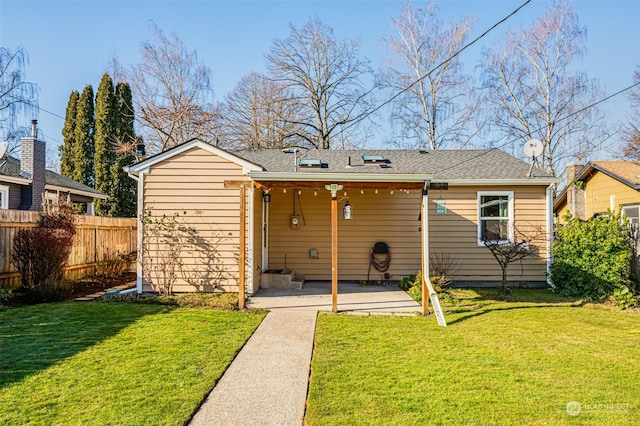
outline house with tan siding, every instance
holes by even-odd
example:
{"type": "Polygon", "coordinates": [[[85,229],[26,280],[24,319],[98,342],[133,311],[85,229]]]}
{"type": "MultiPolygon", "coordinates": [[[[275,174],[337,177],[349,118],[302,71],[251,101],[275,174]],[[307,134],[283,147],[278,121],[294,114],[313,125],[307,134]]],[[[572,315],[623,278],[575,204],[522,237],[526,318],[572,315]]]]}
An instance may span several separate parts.
{"type": "Polygon", "coordinates": [[[563,224],[566,213],[584,220],[600,215],[607,214],[608,211],[616,212],[620,211],[632,223],[640,223],[640,164],[633,161],[618,160],[620,161],[592,161],[585,165],[569,165],[566,174],[567,184],[564,190],[559,193],[554,203],[554,213],[558,222],[563,224]]]}
{"type": "MultiPolygon", "coordinates": [[[[501,279],[500,268],[482,240],[489,238],[513,242],[515,229],[538,228],[546,235],[536,243],[537,256],[530,257],[511,269],[509,279],[513,285],[545,286],[549,257],[549,237],[553,224],[551,186],[557,179],[536,168],[529,174],[530,165],[500,150],[312,150],[293,148],[278,150],[226,151],[199,140],[191,141],[144,160],[129,168],[130,175],[138,181],[138,216],[176,217],[188,232],[190,241],[180,253],[183,272],[175,282],[174,291],[238,291],[240,282],[245,282],[249,295],[263,287],[282,285],[281,275],[290,275],[291,286],[302,285],[306,281],[346,282],[397,281],[420,270],[428,270],[430,254],[446,255],[455,260],[459,267],[451,279],[462,285],[496,285],[501,279]],[[376,242],[385,242],[388,248],[379,261],[389,260],[384,273],[371,267],[372,250],[376,242]]],[[[154,287],[145,278],[144,271],[152,260],[142,255],[138,265],[138,292],[149,291],[154,287]]],[[[140,226],[139,253],[143,253],[144,226],[140,226]]]]}

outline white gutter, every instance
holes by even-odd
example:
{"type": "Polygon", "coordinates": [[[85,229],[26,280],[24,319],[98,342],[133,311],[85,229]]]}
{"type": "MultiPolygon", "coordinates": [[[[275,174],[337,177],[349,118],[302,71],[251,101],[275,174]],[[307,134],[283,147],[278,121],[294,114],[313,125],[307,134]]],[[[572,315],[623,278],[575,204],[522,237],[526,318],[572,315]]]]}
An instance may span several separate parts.
{"type": "Polygon", "coordinates": [[[0,181],[11,183],[14,183],[22,185],[28,185],[32,183],[32,179],[21,178],[4,175],[0,175],[0,181]]]}
{"type": "Polygon", "coordinates": [[[432,180],[431,183],[448,183],[449,185],[472,186],[494,186],[517,185],[527,186],[530,185],[548,185],[562,182],[557,178],[546,178],[544,179],[511,179],[507,180],[493,179],[462,179],[440,180],[432,180]]]}
{"type": "Polygon", "coordinates": [[[546,247],[547,253],[546,270],[547,282],[553,289],[555,286],[551,280],[550,273],[550,269],[553,259],[551,250],[551,246],[553,235],[554,224],[553,209],[553,183],[547,187],[546,192],[546,247]]]}
{"type": "Polygon", "coordinates": [[[59,192],[70,193],[91,198],[101,199],[105,200],[109,197],[103,194],[98,194],[91,192],[76,189],[72,188],[53,185],[46,184],[45,187],[46,190],[59,191],[59,192]]]}
{"type": "Polygon", "coordinates": [[[400,183],[429,181],[433,178],[433,174],[412,174],[360,173],[319,173],[297,172],[293,173],[289,172],[249,172],[248,175],[252,180],[275,181],[299,181],[344,182],[396,182],[400,183]]]}
{"type": "Polygon", "coordinates": [[[129,177],[137,181],[137,217],[138,221],[137,228],[137,253],[136,290],[138,294],[142,294],[143,275],[142,260],[143,260],[142,256],[143,252],[142,245],[143,232],[142,225],[142,220],[144,209],[143,202],[144,180],[144,174],[149,172],[148,168],[138,171],[139,175],[137,176],[130,171],[130,167],[123,167],[123,170],[127,173],[129,177]]]}

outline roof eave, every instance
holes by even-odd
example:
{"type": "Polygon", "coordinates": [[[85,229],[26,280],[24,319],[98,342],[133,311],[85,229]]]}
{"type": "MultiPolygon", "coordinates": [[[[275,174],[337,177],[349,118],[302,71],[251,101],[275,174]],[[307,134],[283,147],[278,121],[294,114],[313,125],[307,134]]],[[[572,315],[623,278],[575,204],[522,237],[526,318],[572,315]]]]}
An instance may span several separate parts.
{"type": "Polygon", "coordinates": [[[108,196],[104,194],[100,194],[76,189],[62,186],[48,184],[44,186],[46,190],[55,191],[65,192],[77,195],[98,199],[107,200],[108,196]]]}
{"type": "Polygon", "coordinates": [[[0,173],[0,182],[5,182],[18,184],[23,185],[28,185],[32,183],[32,180],[30,179],[15,177],[10,176],[6,175],[1,175],[0,173]]]}
{"type": "Polygon", "coordinates": [[[550,177],[543,178],[534,178],[512,179],[437,179],[433,179],[433,183],[447,182],[449,185],[472,186],[476,186],[480,185],[485,186],[502,186],[506,185],[531,186],[547,186],[553,184],[560,183],[562,179],[550,177]]]}
{"type": "Polygon", "coordinates": [[[242,167],[247,171],[254,171],[263,170],[262,167],[236,155],[230,152],[214,146],[198,139],[193,139],[182,144],[143,160],[129,167],[128,172],[133,174],[137,174],[160,162],[187,151],[194,147],[198,147],[211,153],[234,163],[242,167]]]}
{"type": "Polygon", "coordinates": [[[289,181],[312,182],[413,182],[420,182],[431,181],[434,175],[430,174],[386,174],[380,173],[376,174],[368,173],[316,173],[294,172],[248,172],[249,178],[255,181],[289,181]]]}
{"type": "Polygon", "coordinates": [[[589,168],[585,169],[584,173],[581,173],[580,179],[582,179],[589,173],[594,169],[631,188],[635,190],[640,190],[640,184],[636,184],[628,180],[606,168],[596,162],[594,163],[589,163],[589,168]]]}

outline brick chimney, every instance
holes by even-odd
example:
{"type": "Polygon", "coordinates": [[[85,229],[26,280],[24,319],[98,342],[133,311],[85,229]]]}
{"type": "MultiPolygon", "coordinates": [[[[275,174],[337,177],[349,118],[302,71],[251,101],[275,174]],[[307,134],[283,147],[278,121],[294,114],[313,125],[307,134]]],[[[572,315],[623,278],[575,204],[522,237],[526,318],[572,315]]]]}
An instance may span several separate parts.
{"type": "Polygon", "coordinates": [[[45,192],[46,145],[44,141],[38,140],[37,120],[32,120],[32,131],[31,136],[21,138],[21,174],[26,177],[32,180],[31,185],[22,187],[20,210],[42,210],[42,197],[45,192]]]}
{"type": "Polygon", "coordinates": [[[567,186],[571,185],[580,171],[584,168],[584,164],[578,164],[570,163],[567,165],[566,172],[566,178],[567,186]]]}
{"type": "Polygon", "coordinates": [[[572,216],[576,217],[582,220],[586,220],[585,192],[584,187],[580,188],[575,185],[575,179],[578,177],[578,173],[584,168],[584,165],[571,163],[567,165],[566,174],[567,196],[567,207],[572,216]]]}

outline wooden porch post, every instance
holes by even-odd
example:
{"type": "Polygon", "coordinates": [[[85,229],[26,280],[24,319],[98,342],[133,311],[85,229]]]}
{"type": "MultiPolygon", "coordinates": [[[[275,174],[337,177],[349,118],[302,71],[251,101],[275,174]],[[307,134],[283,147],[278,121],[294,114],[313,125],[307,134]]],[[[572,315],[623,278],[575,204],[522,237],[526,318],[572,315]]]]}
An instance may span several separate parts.
{"type": "Polygon", "coordinates": [[[421,287],[422,295],[422,314],[427,315],[429,311],[429,293],[426,280],[430,280],[429,271],[430,269],[429,264],[428,223],[428,189],[424,188],[422,192],[421,219],[421,224],[422,236],[421,240],[422,262],[422,269],[421,273],[422,277],[421,287]]]}
{"type": "Polygon", "coordinates": [[[337,303],[338,281],[338,251],[337,206],[337,194],[332,192],[331,209],[331,224],[332,246],[332,312],[337,313],[337,303]]]}
{"type": "Polygon", "coordinates": [[[240,312],[245,309],[245,286],[246,276],[245,278],[246,248],[246,189],[245,184],[241,184],[239,188],[240,190],[240,208],[239,249],[239,299],[238,303],[240,312]]]}

